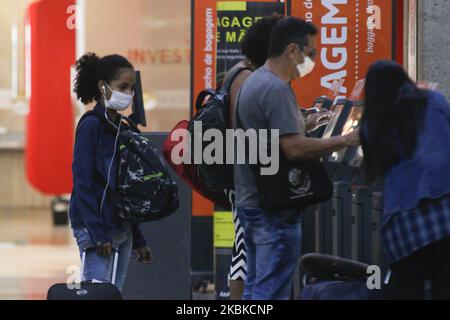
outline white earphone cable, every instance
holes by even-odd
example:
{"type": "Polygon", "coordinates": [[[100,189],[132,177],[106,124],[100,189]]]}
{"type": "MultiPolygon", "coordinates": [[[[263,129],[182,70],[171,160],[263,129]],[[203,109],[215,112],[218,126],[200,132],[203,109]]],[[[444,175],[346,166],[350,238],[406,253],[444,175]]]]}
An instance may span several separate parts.
{"type": "Polygon", "coordinates": [[[103,206],[106,195],[106,193],[110,183],[110,179],[112,167],[114,162],[115,154],[116,156],[118,137],[119,139],[120,130],[122,122],[122,115],[120,115],[120,119],[119,126],[117,126],[111,121],[109,119],[105,109],[105,116],[106,120],[110,123],[117,129],[117,133],[115,138],[114,149],[113,157],[112,157],[108,172],[107,183],[103,193],[101,202],[100,211],[100,216],[102,216],[103,210],[103,206]]]}

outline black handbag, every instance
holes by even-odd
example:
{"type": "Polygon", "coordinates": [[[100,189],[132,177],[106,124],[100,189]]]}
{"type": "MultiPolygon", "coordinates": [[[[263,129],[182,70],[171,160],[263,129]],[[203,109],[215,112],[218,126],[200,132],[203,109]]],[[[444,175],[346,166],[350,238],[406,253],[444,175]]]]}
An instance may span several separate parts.
{"type": "MultiPolygon", "coordinates": [[[[262,175],[258,172],[255,172],[260,194],[260,199],[263,209],[274,211],[288,209],[302,209],[308,206],[328,200],[332,197],[333,191],[333,187],[332,182],[323,164],[320,159],[316,159],[300,161],[289,161],[280,149],[280,164],[278,172],[274,175],[262,175]]],[[[255,170],[259,169],[255,166],[255,170]]]]}

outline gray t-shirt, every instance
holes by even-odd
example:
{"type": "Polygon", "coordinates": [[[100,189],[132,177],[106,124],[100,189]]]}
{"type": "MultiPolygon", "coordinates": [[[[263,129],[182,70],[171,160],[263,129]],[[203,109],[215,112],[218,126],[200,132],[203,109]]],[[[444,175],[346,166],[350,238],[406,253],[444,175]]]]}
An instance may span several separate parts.
{"type": "MultiPolygon", "coordinates": [[[[239,93],[236,108],[239,113],[240,127],[245,130],[252,128],[257,130],[262,129],[278,129],[280,137],[284,135],[293,134],[298,134],[305,135],[304,120],[298,107],[294,93],[288,83],[284,82],[267,68],[263,66],[251,74],[242,87],[239,93]]],[[[251,168],[248,164],[235,164],[234,169],[235,191],[235,205],[238,207],[249,207],[260,208],[259,192],[253,172],[251,168]]]]}

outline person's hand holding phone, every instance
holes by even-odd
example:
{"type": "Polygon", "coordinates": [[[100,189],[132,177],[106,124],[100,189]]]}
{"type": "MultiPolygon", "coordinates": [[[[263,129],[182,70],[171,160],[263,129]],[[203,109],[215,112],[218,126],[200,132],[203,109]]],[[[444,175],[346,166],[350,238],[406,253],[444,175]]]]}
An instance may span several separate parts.
{"type": "Polygon", "coordinates": [[[358,127],[354,129],[349,133],[342,136],[345,137],[346,141],[346,145],[349,147],[353,147],[361,145],[360,144],[360,128],[358,127]]]}
{"type": "Polygon", "coordinates": [[[316,130],[320,127],[328,124],[334,114],[333,112],[327,111],[325,110],[318,113],[315,113],[309,116],[307,120],[305,125],[306,129],[307,132],[311,132],[316,130]]]}

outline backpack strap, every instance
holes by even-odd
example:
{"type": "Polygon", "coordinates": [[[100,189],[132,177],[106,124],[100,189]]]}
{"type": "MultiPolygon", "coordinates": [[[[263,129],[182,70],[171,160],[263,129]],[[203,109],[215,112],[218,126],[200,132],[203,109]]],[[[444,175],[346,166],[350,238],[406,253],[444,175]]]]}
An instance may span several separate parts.
{"type": "MultiPolygon", "coordinates": [[[[90,110],[86,112],[85,112],[80,119],[76,127],[76,132],[77,132],[82,122],[89,117],[94,116],[98,118],[102,124],[106,131],[107,130],[118,130],[112,126],[105,118],[104,115],[94,110],[90,110]]],[[[76,139],[76,133],[75,134],[75,141],[76,139]]]]}
{"type": "Polygon", "coordinates": [[[198,96],[195,103],[195,108],[197,111],[198,112],[203,106],[204,100],[205,102],[206,97],[215,95],[218,93],[213,89],[208,89],[201,91],[198,96]]]}
{"type": "Polygon", "coordinates": [[[235,112],[236,122],[236,129],[243,129],[242,121],[241,121],[239,113],[239,101],[241,93],[241,91],[239,91],[236,100],[235,112]]]}
{"type": "Polygon", "coordinates": [[[300,268],[305,271],[320,279],[329,279],[336,275],[345,278],[357,280],[362,280],[367,278],[367,269],[369,265],[364,263],[339,257],[323,254],[311,253],[303,256],[300,260],[300,268]]]}
{"type": "MultiPolygon", "coordinates": [[[[94,110],[90,110],[86,112],[82,115],[82,116],[78,122],[76,129],[78,130],[78,128],[83,121],[90,116],[96,116],[107,129],[115,130],[116,131],[117,129],[111,125],[112,124],[108,122],[103,114],[94,110]]],[[[136,125],[131,119],[127,117],[122,115],[122,119],[126,120],[129,125],[134,129],[140,132],[136,125]]]]}
{"type": "Polygon", "coordinates": [[[126,116],[122,115],[122,119],[127,121],[126,122],[128,123],[129,127],[131,127],[135,132],[140,133],[141,133],[141,131],[138,127],[133,120],[126,116]]]}
{"type": "Polygon", "coordinates": [[[242,71],[247,70],[253,71],[251,68],[247,67],[239,67],[232,71],[232,73],[228,75],[227,79],[224,82],[221,87],[221,89],[227,91],[225,92],[230,93],[231,87],[234,81],[237,77],[242,71]]]}
{"type": "Polygon", "coordinates": [[[76,127],[76,131],[78,131],[78,129],[81,124],[84,120],[90,116],[95,116],[99,117],[99,116],[95,111],[91,110],[86,112],[82,115],[82,116],[78,122],[77,126],[76,127]]]}

